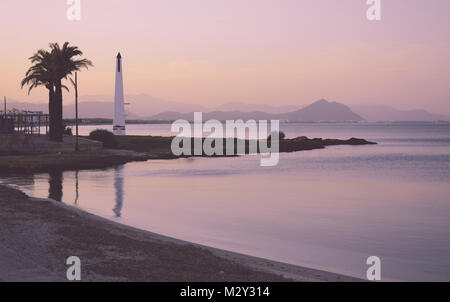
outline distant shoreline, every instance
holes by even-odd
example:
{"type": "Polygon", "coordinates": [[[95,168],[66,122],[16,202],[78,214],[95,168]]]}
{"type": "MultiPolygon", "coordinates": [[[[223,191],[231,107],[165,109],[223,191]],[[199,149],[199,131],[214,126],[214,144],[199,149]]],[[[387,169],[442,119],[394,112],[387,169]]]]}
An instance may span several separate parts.
{"type": "MultiPolygon", "coordinates": [[[[438,124],[450,124],[450,121],[440,120],[435,121],[289,121],[280,121],[281,124],[359,124],[363,125],[372,124],[438,124]]],[[[113,119],[98,118],[79,118],[79,126],[104,126],[112,129],[113,119]]],[[[166,125],[171,124],[175,122],[175,120],[128,120],[125,122],[129,125],[166,125]]],[[[71,127],[76,125],[75,119],[65,119],[64,121],[66,125],[71,127]]]]}

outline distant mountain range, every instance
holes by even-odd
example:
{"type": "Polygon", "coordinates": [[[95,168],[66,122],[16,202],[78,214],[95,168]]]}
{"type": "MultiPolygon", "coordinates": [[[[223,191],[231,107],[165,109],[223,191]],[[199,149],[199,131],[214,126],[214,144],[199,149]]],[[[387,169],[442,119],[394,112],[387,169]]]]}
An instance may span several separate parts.
{"type": "MultiPolygon", "coordinates": [[[[334,102],[329,102],[325,100],[320,100],[299,110],[283,113],[276,114],[259,111],[246,112],[236,111],[227,112],[223,111],[214,111],[205,113],[203,118],[206,120],[214,119],[222,121],[225,120],[248,120],[252,119],[257,120],[279,120],[295,122],[309,121],[313,122],[324,121],[363,121],[362,117],[356,114],[348,107],[342,104],[334,102]]],[[[182,119],[192,121],[194,116],[194,112],[187,113],[171,112],[164,112],[153,116],[149,119],[156,120],[175,120],[182,119]]]]}
{"type": "Polygon", "coordinates": [[[230,102],[216,107],[214,111],[231,112],[235,111],[248,112],[264,112],[274,114],[278,114],[290,112],[297,110],[298,106],[289,105],[281,106],[274,106],[263,104],[247,104],[236,102],[230,102]]]}
{"type": "Polygon", "coordinates": [[[320,100],[308,106],[296,111],[279,115],[279,119],[282,119],[292,121],[360,121],[364,120],[362,117],[352,111],[350,108],[343,104],[335,102],[329,102],[326,100],[320,100]]]}
{"type": "MultiPolygon", "coordinates": [[[[204,119],[233,120],[241,119],[246,120],[274,119],[294,121],[360,121],[364,120],[371,121],[450,121],[449,116],[430,113],[424,110],[400,110],[384,105],[354,105],[350,107],[340,103],[321,100],[303,108],[290,105],[285,106],[259,105],[233,102],[214,107],[207,107],[196,104],[187,104],[159,99],[144,94],[126,95],[126,102],[131,104],[126,106],[127,114],[127,119],[144,120],[175,120],[180,119],[193,120],[193,112],[204,112],[204,119]]],[[[113,115],[113,97],[105,95],[97,95],[93,96],[80,96],[79,116],[83,118],[104,118],[111,119],[113,115]]],[[[48,105],[44,103],[28,103],[9,100],[8,107],[24,110],[48,112],[48,105]]],[[[72,104],[64,106],[64,118],[75,118],[75,106],[72,104]]]]}
{"type": "MultiPolygon", "coordinates": [[[[126,107],[127,113],[127,118],[133,119],[137,118],[144,119],[153,115],[166,111],[175,111],[183,113],[194,111],[203,111],[201,112],[211,111],[211,109],[200,105],[192,104],[186,104],[159,99],[145,94],[139,94],[137,95],[126,95],[125,99],[126,103],[131,103],[126,107]]],[[[90,95],[86,96],[80,96],[79,116],[85,118],[112,118],[114,107],[114,97],[106,95],[90,95]]],[[[16,108],[21,110],[38,111],[48,112],[48,105],[44,103],[31,103],[21,102],[14,100],[8,100],[8,108],[16,108]]],[[[64,106],[64,118],[75,118],[75,104],[69,104],[64,106]]]]}
{"type": "Polygon", "coordinates": [[[373,105],[355,105],[351,106],[352,110],[362,116],[365,120],[370,121],[424,121],[428,122],[437,121],[450,121],[450,117],[445,115],[435,114],[422,109],[412,110],[399,110],[387,105],[379,105],[375,104],[373,105]]]}

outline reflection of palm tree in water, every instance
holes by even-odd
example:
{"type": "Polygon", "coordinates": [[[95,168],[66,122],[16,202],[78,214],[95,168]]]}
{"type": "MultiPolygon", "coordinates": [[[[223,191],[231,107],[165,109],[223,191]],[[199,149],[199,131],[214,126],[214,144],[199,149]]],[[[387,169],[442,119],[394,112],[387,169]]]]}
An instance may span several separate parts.
{"type": "Polygon", "coordinates": [[[121,217],[121,212],[123,205],[123,195],[124,197],[123,189],[123,185],[124,181],[123,176],[123,166],[119,166],[115,168],[114,178],[115,196],[115,207],[113,210],[114,214],[115,212],[116,217],[121,217]]]}
{"type": "Polygon", "coordinates": [[[49,174],[49,198],[60,202],[62,201],[63,191],[63,184],[62,186],[63,179],[63,175],[62,171],[51,171],[49,174]]]}
{"type": "Polygon", "coordinates": [[[76,171],[75,174],[75,202],[74,200],[75,205],[77,205],[79,198],[79,179],[78,177],[79,171],[76,171]]]}

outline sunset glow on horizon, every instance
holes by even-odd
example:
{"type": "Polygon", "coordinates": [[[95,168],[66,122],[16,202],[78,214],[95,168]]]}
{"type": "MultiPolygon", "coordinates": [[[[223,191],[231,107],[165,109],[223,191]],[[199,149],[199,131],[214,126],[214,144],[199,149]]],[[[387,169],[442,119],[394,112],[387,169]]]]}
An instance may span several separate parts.
{"type": "MultiPolygon", "coordinates": [[[[69,41],[80,48],[96,66],[80,74],[80,95],[113,95],[115,59],[118,52],[123,53],[125,94],[145,94],[182,103],[212,106],[230,102],[261,104],[302,106],[322,98],[349,104],[386,104],[402,109],[422,108],[434,112],[450,115],[450,2],[446,0],[417,0],[403,1],[383,0],[382,21],[369,22],[366,17],[367,4],[365,0],[334,1],[330,0],[251,0],[239,1],[175,0],[129,1],[109,0],[82,1],[82,17],[80,21],[68,21],[66,17],[67,5],[65,0],[26,1],[22,0],[2,0],[0,6],[3,15],[0,19],[2,47],[1,52],[0,95],[19,101],[46,103],[46,89],[37,89],[28,96],[27,89],[20,89],[20,82],[29,66],[28,58],[40,48],[46,48],[49,43],[69,41]]],[[[66,97],[65,103],[73,102],[72,98],[66,97]]]]}

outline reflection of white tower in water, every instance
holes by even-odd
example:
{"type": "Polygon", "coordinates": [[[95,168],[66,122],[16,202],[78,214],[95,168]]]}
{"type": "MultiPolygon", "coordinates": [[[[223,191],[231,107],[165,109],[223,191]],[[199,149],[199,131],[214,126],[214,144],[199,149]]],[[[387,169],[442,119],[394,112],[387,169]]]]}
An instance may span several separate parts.
{"type": "Polygon", "coordinates": [[[115,107],[114,116],[113,129],[114,135],[121,136],[127,135],[126,134],[124,100],[123,77],[123,73],[122,58],[120,52],[117,56],[116,71],[115,94],[115,107]]]}
{"type": "Polygon", "coordinates": [[[115,197],[115,206],[113,210],[117,218],[120,218],[123,205],[124,191],[124,187],[123,189],[124,184],[123,171],[123,166],[119,166],[115,168],[114,177],[115,197]]]}

